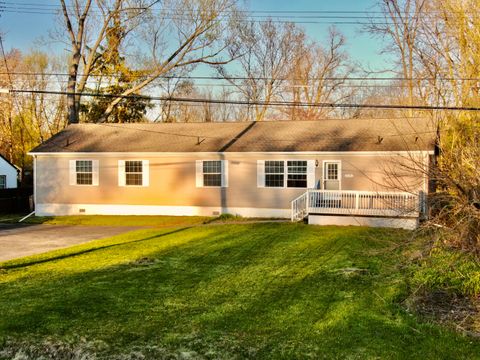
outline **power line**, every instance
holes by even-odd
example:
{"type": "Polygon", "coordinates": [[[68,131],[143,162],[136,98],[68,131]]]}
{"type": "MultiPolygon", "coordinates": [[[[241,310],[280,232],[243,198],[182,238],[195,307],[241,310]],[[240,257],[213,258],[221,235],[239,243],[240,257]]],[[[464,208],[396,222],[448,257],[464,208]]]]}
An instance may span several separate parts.
{"type": "MultiPolygon", "coordinates": [[[[378,10],[377,11],[371,10],[272,10],[244,10],[239,9],[235,10],[218,10],[219,13],[261,13],[269,15],[270,14],[313,14],[311,13],[320,14],[383,14],[383,12],[378,10]]],[[[31,3],[5,0],[7,1],[0,1],[0,3],[12,5],[40,7],[47,8],[57,8],[61,7],[57,4],[31,3]]],[[[443,10],[433,10],[422,10],[422,14],[433,13],[443,13],[443,10]]],[[[416,14],[413,12],[405,12],[403,11],[399,14],[406,16],[416,14]]],[[[177,10],[173,8],[163,8],[160,10],[177,10]]],[[[477,12],[467,10],[466,13],[475,13],[477,12]]],[[[74,8],[74,5],[67,5],[68,8],[74,8]]],[[[461,10],[456,11],[449,11],[452,12],[465,12],[461,10]]]]}
{"type": "MultiPolygon", "coordinates": [[[[165,135],[170,135],[182,137],[193,138],[218,139],[224,139],[224,137],[215,136],[198,134],[194,135],[156,130],[140,128],[130,127],[129,130],[144,132],[155,133],[165,135]]],[[[420,135],[433,134],[437,133],[437,130],[432,130],[428,131],[423,131],[408,133],[386,134],[382,134],[382,137],[402,137],[412,135],[420,135]]],[[[274,139],[262,138],[262,141],[267,142],[292,142],[292,138],[280,139],[274,139]]],[[[123,126],[110,123],[96,123],[105,127],[120,128],[123,126]]],[[[378,135],[374,135],[368,136],[362,135],[360,138],[364,140],[369,139],[378,139],[378,135]]],[[[336,135],[332,137],[340,140],[351,139],[351,137],[341,137],[336,135]]],[[[274,122],[288,122],[285,120],[281,121],[265,121],[269,123],[274,122]]],[[[308,120],[308,122],[319,122],[323,120],[308,120]]],[[[239,140],[241,137],[236,136],[231,140],[239,140]]],[[[371,119],[358,119],[359,121],[366,120],[373,120],[371,119]]],[[[299,122],[301,121],[289,120],[287,121],[292,122],[299,122]]],[[[214,122],[217,123],[232,123],[230,122],[214,122]]],[[[443,129],[440,131],[446,131],[449,129],[443,129]]],[[[234,122],[237,123],[248,123],[246,122],[234,122]]],[[[375,120],[385,120],[383,119],[372,119],[375,120]]],[[[402,120],[406,120],[403,117],[402,120]]],[[[412,119],[411,117],[406,119],[412,119]]]]}
{"type": "MultiPolygon", "coordinates": [[[[318,25],[352,25],[363,26],[367,25],[386,26],[390,26],[396,25],[392,22],[385,22],[353,21],[313,21],[283,20],[279,20],[268,18],[264,20],[257,20],[246,18],[242,19],[236,19],[235,21],[241,22],[256,23],[266,23],[293,24],[318,25]]],[[[51,12],[31,11],[20,11],[4,9],[0,9],[1,12],[8,13],[26,14],[49,15],[57,15],[60,11],[51,12]]],[[[181,16],[174,17],[166,16],[162,19],[169,20],[189,20],[189,17],[179,17],[181,16]]],[[[218,18],[214,21],[223,21],[228,20],[227,18],[218,18]]],[[[476,25],[480,25],[480,22],[468,22],[468,24],[476,25]]],[[[453,22],[449,22],[449,24],[456,24],[453,22]]],[[[456,22],[459,24],[465,24],[460,22],[456,22]]]]}
{"type": "MultiPolygon", "coordinates": [[[[235,21],[243,22],[262,23],[268,22],[277,23],[313,24],[328,25],[394,25],[393,20],[402,20],[402,17],[389,17],[377,16],[331,15],[287,15],[248,15],[243,18],[236,19],[235,21]],[[314,21],[309,19],[323,19],[326,21],[314,21]],[[308,19],[300,21],[291,19],[308,19]],[[379,19],[384,21],[375,21],[379,19]]],[[[0,11],[7,13],[29,14],[50,15],[56,15],[61,13],[61,9],[45,9],[29,7],[24,7],[0,6],[0,11]]],[[[188,20],[189,18],[186,13],[171,12],[166,11],[162,18],[168,20],[188,20]]],[[[217,20],[223,21],[229,18],[225,15],[217,17],[217,20]]],[[[103,14],[99,11],[90,10],[91,13],[96,13],[103,14]]],[[[147,10],[144,8],[138,8],[135,10],[147,10]]],[[[217,13],[221,14],[221,10],[217,13]]]]}
{"type": "MultiPolygon", "coordinates": [[[[434,78],[430,77],[419,77],[415,78],[401,77],[329,77],[319,78],[315,77],[307,78],[292,78],[252,77],[232,76],[234,77],[212,76],[185,76],[169,75],[160,77],[158,79],[201,80],[231,80],[235,81],[244,80],[260,80],[267,81],[276,80],[280,81],[311,80],[334,81],[455,81],[480,81],[480,78],[463,78],[441,77],[434,78]]],[[[8,72],[12,75],[27,76],[69,76],[69,73],[53,72],[46,72],[42,73],[38,72],[8,72]]],[[[117,78],[121,77],[121,75],[111,74],[77,74],[77,77],[94,77],[117,78]]],[[[132,74],[131,77],[136,78],[150,78],[153,76],[137,74],[139,75],[132,74]]],[[[0,72],[0,75],[7,75],[7,72],[0,72]]]]}
{"type": "MultiPolygon", "coordinates": [[[[393,25],[393,23],[382,23],[378,22],[374,23],[368,22],[346,21],[303,21],[281,20],[269,20],[271,19],[263,20],[239,19],[235,20],[240,22],[263,23],[270,22],[275,23],[288,24],[292,23],[295,24],[328,25],[393,25]]],[[[20,11],[4,9],[0,9],[1,12],[8,13],[25,14],[48,15],[57,15],[60,11],[52,12],[30,11],[20,11]]],[[[169,17],[167,16],[162,19],[171,20],[188,20],[188,17],[169,17]]],[[[225,19],[217,18],[218,21],[227,20],[225,19]]]]}
{"type": "Polygon", "coordinates": [[[304,102],[274,101],[270,102],[260,101],[234,100],[201,99],[199,98],[184,98],[164,96],[127,95],[122,95],[95,93],[86,92],[82,93],[76,93],[61,91],[37,90],[9,89],[10,90],[0,89],[0,92],[15,93],[49,94],[56,95],[62,95],[111,98],[133,99],[155,101],[164,101],[188,103],[199,103],[222,104],[256,106],[310,107],[325,108],[358,108],[381,109],[426,110],[471,111],[480,111],[480,107],[448,106],[416,105],[400,105],[378,104],[365,104],[343,103],[308,103],[304,102]]]}

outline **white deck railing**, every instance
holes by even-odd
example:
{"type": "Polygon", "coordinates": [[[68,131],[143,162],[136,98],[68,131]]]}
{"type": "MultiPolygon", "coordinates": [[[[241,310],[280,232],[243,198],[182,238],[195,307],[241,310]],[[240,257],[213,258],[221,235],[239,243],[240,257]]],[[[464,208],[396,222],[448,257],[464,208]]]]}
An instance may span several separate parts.
{"type": "Polygon", "coordinates": [[[298,197],[291,202],[291,221],[298,221],[304,219],[308,214],[308,191],[298,197]]]}
{"type": "Polygon", "coordinates": [[[414,194],[403,192],[376,192],[343,190],[339,191],[327,190],[308,190],[308,191],[292,201],[292,221],[300,220],[309,214],[326,214],[349,215],[377,216],[396,217],[419,217],[420,209],[419,197],[414,194]]]}

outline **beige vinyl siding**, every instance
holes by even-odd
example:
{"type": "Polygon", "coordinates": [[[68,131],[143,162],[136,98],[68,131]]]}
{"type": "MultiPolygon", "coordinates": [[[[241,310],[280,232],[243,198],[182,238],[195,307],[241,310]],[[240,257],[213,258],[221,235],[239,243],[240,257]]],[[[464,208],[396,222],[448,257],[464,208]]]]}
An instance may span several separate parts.
{"type": "MultiPolygon", "coordinates": [[[[392,167],[395,162],[402,161],[398,156],[340,154],[333,155],[323,154],[314,155],[308,154],[258,154],[250,153],[200,154],[180,154],[176,156],[149,155],[130,154],[126,153],[118,155],[111,154],[82,156],[78,155],[38,155],[37,160],[36,188],[37,204],[113,204],[176,206],[271,208],[289,209],[291,200],[303,193],[305,189],[259,187],[258,168],[258,160],[313,160],[319,164],[315,169],[315,186],[322,183],[322,164],[324,160],[338,160],[342,162],[342,190],[406,190],[389,188],[389,179],[384,170],[392,167]],[[228,187],[217,188],[197,187],[196,160],[228,160],[228,187]],[[137,187],[120,187],[118,181],[118,162],[138,158],[149,162],[149,186],[137,187]],[[99,185],[92,187],[72,187],[69,183],[69,162],[73,160],[92,159],[99,161],[99,185]]],[[[426,180],[420,175],[407,175],[401,177],[401,182],[413,191],[424,190],[426,180]]]]}

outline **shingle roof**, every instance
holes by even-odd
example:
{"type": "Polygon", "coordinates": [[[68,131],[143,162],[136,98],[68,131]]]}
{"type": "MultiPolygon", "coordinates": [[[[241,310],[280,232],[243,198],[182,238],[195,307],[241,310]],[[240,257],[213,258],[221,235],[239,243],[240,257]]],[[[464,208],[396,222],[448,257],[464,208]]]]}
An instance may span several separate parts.
{"type": "Polygon", "coordinates": [[[306,121],[278,121],[211,123],[146,123],[124,124],[79,124],[71,125],[50,139],[33,149],[31,153],[78,152],[283,152],[312,151],[391,151],[430,150],[434,148],[435,131],[432,123],[426,118],[397,119],[345,119],[306,121]]]}

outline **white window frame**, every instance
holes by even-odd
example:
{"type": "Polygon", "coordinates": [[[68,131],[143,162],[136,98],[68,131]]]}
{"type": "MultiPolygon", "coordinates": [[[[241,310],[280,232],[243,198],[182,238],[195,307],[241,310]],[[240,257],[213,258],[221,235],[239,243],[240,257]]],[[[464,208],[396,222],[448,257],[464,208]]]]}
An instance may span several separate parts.
{"type": "Polygon", "coordinates": [[[124,160],[118,160],[118,186],[121,187],[135,188],[136,187],[148,187],[150,182],[149,167],[149,160],[135,159],[126,159],[124,160]],[[126,161],[138,161],[142,163],[142,185],[126,185],[126,161]]]}
{"type": "Polygon", "coordinates": [[[97,186],[99,185],[99,160],[89,159],[74,159],[69,161],[69,181],[70,185],[75,186],[80,186],[84,187],[97,186]],[[92,164],[92,184],[78,184],[77,181],[77,171],[76,169],[77,161],[90,161],[92,164]]]}
{"type": "Polygon", "coordinates": [[[342,188],[342,161],[340,160],[323,160],[322,163],[322,170],[321,189],[325,191],[325,180],[329,180],[331,179],[326,179],[326,170],[327,172],[326,165],[328,163],[334,163],[338,164],[338,172],[339,190],[343,189],[342,188]]]}
{"type": "Polygon", "coordinates": [[[267,159],[263,160],[257,160],[257,187],[261,188],[276,189],[311,189],[315,187],[315,170],[316,166],[315,164],[315,160],[311,159],[267,159]],[[307,179],[307,187],[288,187],[288,161],[307,161],[307,173],[306,171],[307,179]],[[274,187],[266,186],[265,161],[284,161],[284,182],[282,187],[274,187]]]}
{"type": "Polygon", "coordinates": [[[3,186],[0,186],[0,189],[6,189],[7,187],[7,175],[0,175],[0,178],[3,178],[4,180],[3,186]]]}
{"type": "Polygon", "coordinates": [[[203,159],[201,160],[196,160],[195,167],[196,165],[196,188],[228,188],[228,160],[210,159],[203,159]],[[208,186],[204,185],[203,163],[207,161],[220,161],[221,165],[221,186],[208,186]]]}
{"type": "Polygon", "coordinates": [[[287,171],[286,167],[287,162],[284,160],[264,160],[263,176],[264,178],[264,187],[267,188],[274,188],[279,189],[286,188],[286,181],[287,171]],[[280,162],[284,163],[283,164],[283,186],[267,186],[266,181],[266,179],[267,175],[276,175],[280,175],[280,173],[269,173],[267,174],[266,169],[266,163],[267,161],[280,162]]]}

